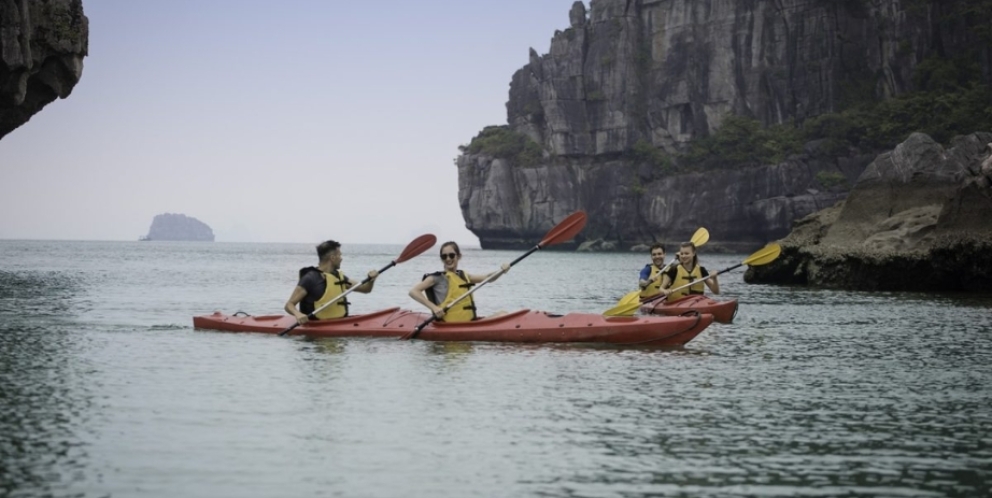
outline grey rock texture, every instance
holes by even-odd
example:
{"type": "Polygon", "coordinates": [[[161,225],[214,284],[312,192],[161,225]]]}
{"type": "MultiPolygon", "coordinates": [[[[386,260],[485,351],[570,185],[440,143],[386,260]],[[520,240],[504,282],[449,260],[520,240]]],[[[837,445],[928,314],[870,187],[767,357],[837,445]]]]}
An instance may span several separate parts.
{"type": "Polygon", "coordinates": [[[673,245],[685,240],[702,225],[712,233],[707,250],[749,251],[788,234],[794,220],[834,204],[846,195],[845,185],[823,186],[816,175],[822,171],[841,175],[851,185],[871,159],[868,155],[835,159],[805,154],[776,165],[654,178],[650,172],[639,172],[624,159],[600,160],[592,158],[563,160],[528,168],[516,167],[507,160],[477,155],[461,155],[457,161],[459,176],[459,200],[468,228],[478,236],[484,248],[516,249],[530,247],[558,222],[575,210],[587,210],[589,222],[574,244],[561,246],[572,248],[588,240],[602,239],[613,243],[610,247],[622,249],[641,243],[660,242],[673,245]]]}
{"type": "Polygon", "coordinates": [[[924,134],[914,134],[892,151],[879,156],[866,168],[846,200],[797,222],[795,228],[781,243],[782,255],[771,264],[747,269],[745,280],[751,283],[805,284],[826,287],[867,290],[910,290],[927,291],[992,290],[992,172],[982,172],[982,162],[989,157],[988,143],[992,140],[992,133],[982,132],[955,139],[947,150],[924,134]]]}
{"type": "Polygon", "coordinates": [[[84,59],[88,50],[88,20],[83,13],[82,0],[0,0],[0,139],[21,125],[57,98],[66,98],[81,78],[84,59]]]}
{"type": "Polygon", "coordinates": [[[531,49],[530,63],[512,75],[507,122],[558,156],[585,156],[625,152],[640,138],[675,153],[682,144],[715,130],[726,113],[754,117],[766,124],[793,122],[835,110],[854,84],[883,98],[911,90],[913,70],[928,48],[939,42],[948,53],[962,53],[974,41],[967,38],[968,30],[933,22],[941,13],[941,2],[923,2],[923,7],[910,8],[905,0],[849,1],[799,0],[591,0],[588,14],[580,1],[575,3],[570,13],[571,27],[554,35],[549,53],[540,57],[531,49]]]}
{"type": "MultiPolygon", "coordinates": [[[[467,227],[479,237],[483,248],[526,248],[572,210],[584,209],[590,214],[589,224],[576,243],[599,238],[614,241],[621,250],[637,243],[678,242],[703,225],[712,233],[709,250],[750,250],[788,233],[795,220],[839,201],[873,156],[838,158],[810,151],[779,164],[713,173],[672,176],[630,159],[634,144],[647,143],[671,155],[685,150],[688,143],[717,129],[725,115],[734,114],[760,119],[764,124],[801,123],[805,118],[839,110],[850,95],[863,93],[882,99],[912,90],[912,71],[932,47],[939,46],[948,54],[960,53],[976,43],[969,30],[936,22],[945,6],[941,2],[786,0],[592,0],[588,8],[576,1],[569,13],[570,27],[555,33],[547,55],[531,50],[529,62],[512,76],[507,107],[507,126],[533,139],[545,152],[544,163],[536,167],[513,165],[512,159],[465,153],[457,159],[461,208],[467,227]],[[825,186],[816,180],[821,171],[846,178],[847,184],[825,186]]],[[[984,75],[990,72],[987,56],[980,63],[984,75]]]]}
{"type": "Polygon", "coordinates": [[[165,213],[155,216],[147,236],[143,237],[143,240],[166,241],[204,241],[213,242],[215,237],[213,231],[209,226],[195,218],[180,214],[165,213]]]}

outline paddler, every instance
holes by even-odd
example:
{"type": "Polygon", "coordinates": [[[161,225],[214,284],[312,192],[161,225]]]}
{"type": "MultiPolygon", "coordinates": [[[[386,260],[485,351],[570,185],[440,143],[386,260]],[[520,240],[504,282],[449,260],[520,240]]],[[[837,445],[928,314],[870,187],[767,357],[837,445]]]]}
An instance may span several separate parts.
{"type": "Polygon", "coordinates": [[[696,246],[691,242],[682,242],[678,254],[679,264],[673,266],[664,273],[661,286],[668,301],[674,301],[688,295],[704,295],[704,284],[709,287],[713,294],[719,294],[719,284],[715,275],[707,279],[710,275],[706,268],[698,264],[698,258],[696,252],[696,246]],[[697,282],[689,287],[674,291],[670,290],[690,283],[697,282]]]}
{"type": "MultiPolygon", "coordinates": [[[[355,285],[340,269],[342,261],[341,244],[333,240],[326,240],[316,247],[319,260],[317,267],[310,266],[300,269],[298,283],[284,307],[286,312],[294,316],[301,325],[309,321],[308,315],[343,293],[355,285]]],[[[344,297],[315,314],[320,320],[347,317],[349,302],[344,297]]],[[[378,275],[378,270],[371,270],[368,274],[370,281],[355,288],[355,292],[368,293],[372,291],[375,279],[378,275]]]]}
{"type": "Polygon", "coordinates": [[[651,263],[645,265],[640,272],[639,280],[640,294],[640,299],[645,300],[660,293],[662,288],[663,274],[669,269],[665,264],[666,253],[663,245],[659,243],[655,243],[650,248],[651,263]]]}
{"type": "MultiPolygon", "coordinates": [[[[438,320],[449,322],[468,322],[479,318],[472,294],[460,300],[450,309],[445,311],[446,307],[468,292],[471,287],[491,277],[491,283],[510,270],[510,264],[504,263],[499,271],[484,275],[470,274],[458,269],[461,253],[457,243],[450,241],[441,246],[440,255],[443,265],[442,271],[424,275],[422,280],[409,291],[410,297],[430,310],[438,320]]],[[[492,317],[502,315],[506,312],[499,312],[489,316],[492,317]]]]}

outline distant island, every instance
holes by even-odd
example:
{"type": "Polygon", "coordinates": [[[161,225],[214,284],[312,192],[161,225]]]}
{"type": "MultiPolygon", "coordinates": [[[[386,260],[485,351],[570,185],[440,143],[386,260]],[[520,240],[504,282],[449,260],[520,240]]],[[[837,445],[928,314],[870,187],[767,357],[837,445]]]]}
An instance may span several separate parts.
{"type": "Polygon", "coordinates": [[[215,239],[213,231],[209,226],[195,218],[180,214],[165,213],[155,216],[150,227],[148,234],[138,239],[144,241],[202,241],[213,242],[215,239]]]}

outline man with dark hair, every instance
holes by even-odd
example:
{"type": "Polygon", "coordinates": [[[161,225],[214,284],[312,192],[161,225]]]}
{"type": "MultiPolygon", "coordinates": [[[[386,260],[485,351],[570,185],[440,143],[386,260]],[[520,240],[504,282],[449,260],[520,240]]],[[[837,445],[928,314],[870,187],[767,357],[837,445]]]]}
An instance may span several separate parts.
{"type": "Polygon", "coordinates": [[[639,277],[640,297],[643,299],[656,295],[662,291],[662,287],[663,273],[668,269],[665,265],[665,259],[666,253],[663,245],[659,243],[654,243],[650,249],[651,263],[646,265],[641,271],[639,277]]]}
{"type": "MultiPolygon", "coordinates": [[[[301,326],[309,321],[308,315],[323,307],[327,303],[333,300],[355,285],[340,269],[342,261],[341,244],[333,240],[327,240],[316,247],[319,260],[317,267],[310,266],[300,269],[299,281],[284,308],[286,312],[294,316],[301,326]]],[[[317,312],[315,316],[319,319],[330,319],[348,316],[349,301],[343,298],[317,312]]],[[[373,270],[368,273],[369,281],[355,288],[355,292],[370,293],[379,271],[373,270]]]]}

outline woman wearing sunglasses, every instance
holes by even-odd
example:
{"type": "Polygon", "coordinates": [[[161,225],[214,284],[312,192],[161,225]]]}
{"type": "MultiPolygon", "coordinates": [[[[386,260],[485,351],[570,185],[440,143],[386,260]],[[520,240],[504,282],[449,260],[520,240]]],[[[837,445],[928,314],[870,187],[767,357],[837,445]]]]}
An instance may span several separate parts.
{"type": "MultiPolygon", "coordinates": [[[[510,269],[509,263],[504,263],[499,271],[486,275],[473,275],[458,269],[458,264],[461,258],[461,252],[457,243],[449,241],[441,245],[440,256],[444,267],[443,271],[424,275],[423,280],[409,291],[410,297],[419,303],[429,308],[437,319],[447,322],[465,322],[477,319],[476,308],[472,294],[461,300],[446,312],[445,308],[467,292],[473,286],[491,277],[493,282],[510,269]]],[[[500,313],[491,316],[496,316],[500,313]]]]}

